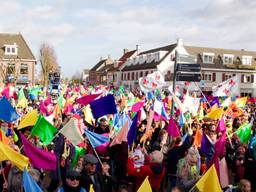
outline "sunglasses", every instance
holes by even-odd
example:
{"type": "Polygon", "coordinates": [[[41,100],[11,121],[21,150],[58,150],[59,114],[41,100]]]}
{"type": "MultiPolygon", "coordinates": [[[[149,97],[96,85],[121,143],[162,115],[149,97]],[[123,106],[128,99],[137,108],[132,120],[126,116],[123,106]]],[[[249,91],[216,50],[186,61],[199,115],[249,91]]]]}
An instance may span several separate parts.
{"type": "Polygon", "coordinates": [[[70,179],[72,181],[76,180],[80,180],[80,177],[69,177],[66,179],[70,179]]]}

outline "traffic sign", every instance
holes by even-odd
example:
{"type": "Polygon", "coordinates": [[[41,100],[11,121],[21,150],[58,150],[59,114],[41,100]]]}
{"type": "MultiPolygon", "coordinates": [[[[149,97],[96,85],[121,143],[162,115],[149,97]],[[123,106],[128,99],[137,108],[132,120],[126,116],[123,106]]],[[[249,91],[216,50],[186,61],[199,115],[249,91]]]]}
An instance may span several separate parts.
{"type": "Polygon", "coordinates": [[[178,63],[177,66],[177,67],[176,71],[179,72],[177,71],[188,72],[199,72],[201,71],[201,67],[200,64],[182,64],[178,63]]]}
{"type": "Polygon", "coordinates": [[[201,74],[199,73],[177,73],[176,77],[176,81],[185,81],[200,82],[201,80],[201,74]]]}
{"type": "Polygon", "coordinates": [[[193,55],[188,55],[178,54],[177,61],[177,63],[197,63],[197,57],[193,55]]]}

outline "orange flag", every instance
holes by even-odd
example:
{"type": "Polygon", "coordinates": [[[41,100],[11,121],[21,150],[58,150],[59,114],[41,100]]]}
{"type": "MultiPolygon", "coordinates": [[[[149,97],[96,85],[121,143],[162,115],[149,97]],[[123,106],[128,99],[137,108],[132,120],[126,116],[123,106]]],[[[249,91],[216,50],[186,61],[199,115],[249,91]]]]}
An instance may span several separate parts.
{"type": "Polygon", "coordinates": [[[197,146],[195,147],[200,147],[201,146],[202,136],[202,131],[198,128],[197,128],[195,136],[193,145],[197,146]]]}
{"type": "Polygon", "coordinates": [[[11,141],[10,138],[9,138],[4,134],[2,130],[0,130],[0,142],[1,140],[4,144],[9,145],[11,141]]]}

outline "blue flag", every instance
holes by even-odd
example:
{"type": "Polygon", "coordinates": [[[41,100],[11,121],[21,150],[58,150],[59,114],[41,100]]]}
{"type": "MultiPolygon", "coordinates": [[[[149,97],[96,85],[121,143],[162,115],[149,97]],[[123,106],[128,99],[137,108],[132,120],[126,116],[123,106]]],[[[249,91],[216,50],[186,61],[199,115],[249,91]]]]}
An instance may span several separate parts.
{"type": "Polygon", "coordinates": [[[111,94],[110,94],[106,96],[96,100],[92,101],[90,104],[92,112],[94,118],[97,119],[103,116],[104,115],[110,114],[114,114],[118,112],[117,111],[114,96],[111,94]]]}
{"type": "Polygon", "coordinates": [[[88,130],[85,130],[86,135],[89,140],[89,141],[93,148],[97,148],[96,147],[101,145],[110,141],[110,139],[108,137],[100,135],[100,134],[95,133],[88,130]]]}
{"type": "Polygon", "coordinates": [[[128,144],[130,146],[132,145],[136,138],[137,129],[138,113],[137,113],[133,119],[133,120],[132,124],[130,128],[127,136],[128,144]]]}
{"type": "Polygon", "coordinates": [[[6,97],[4,95],[0,101],[0,119],[6,122],[11,122],[15,121],[20,117],[16,111],[12,106],[6,97]]]}
{"type": "Polygon", "coordinates": [[[36,182],[29,174],[26,169],[25,167],[23,174],[23,185],[25,192],[42,192],[41,188],[40,188],[36,182]]]}

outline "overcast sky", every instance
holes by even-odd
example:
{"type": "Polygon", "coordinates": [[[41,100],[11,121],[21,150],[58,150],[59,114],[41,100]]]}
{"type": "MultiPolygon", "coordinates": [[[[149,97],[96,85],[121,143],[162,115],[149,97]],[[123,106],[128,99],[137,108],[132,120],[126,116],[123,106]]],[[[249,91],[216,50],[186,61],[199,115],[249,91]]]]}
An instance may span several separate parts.
{"type": "Polygon", "coordinates": [[[90,68],[98,62],[101,57],[106,57],[109,55],[114,59],[118,59],[121,55],[124,48],[135,49],[137,43],[141,45],[141,51],[166,45],[176,42],[177,37],[182,38],[185,45],[204,46],[210,47],[253,50],[256,50],[256,27],[255,23],[256,13],[256,0],[139,0],[43,0],[39,1],[35,0],[0,0],[0,32],[15,33],[21,32],[31,48],[35,56],[38,57],[38,50],[41,43],[46,42],[54,46],[56,51],[59,63],[65,76],[70,76],[81,69],[90,68]]]}

